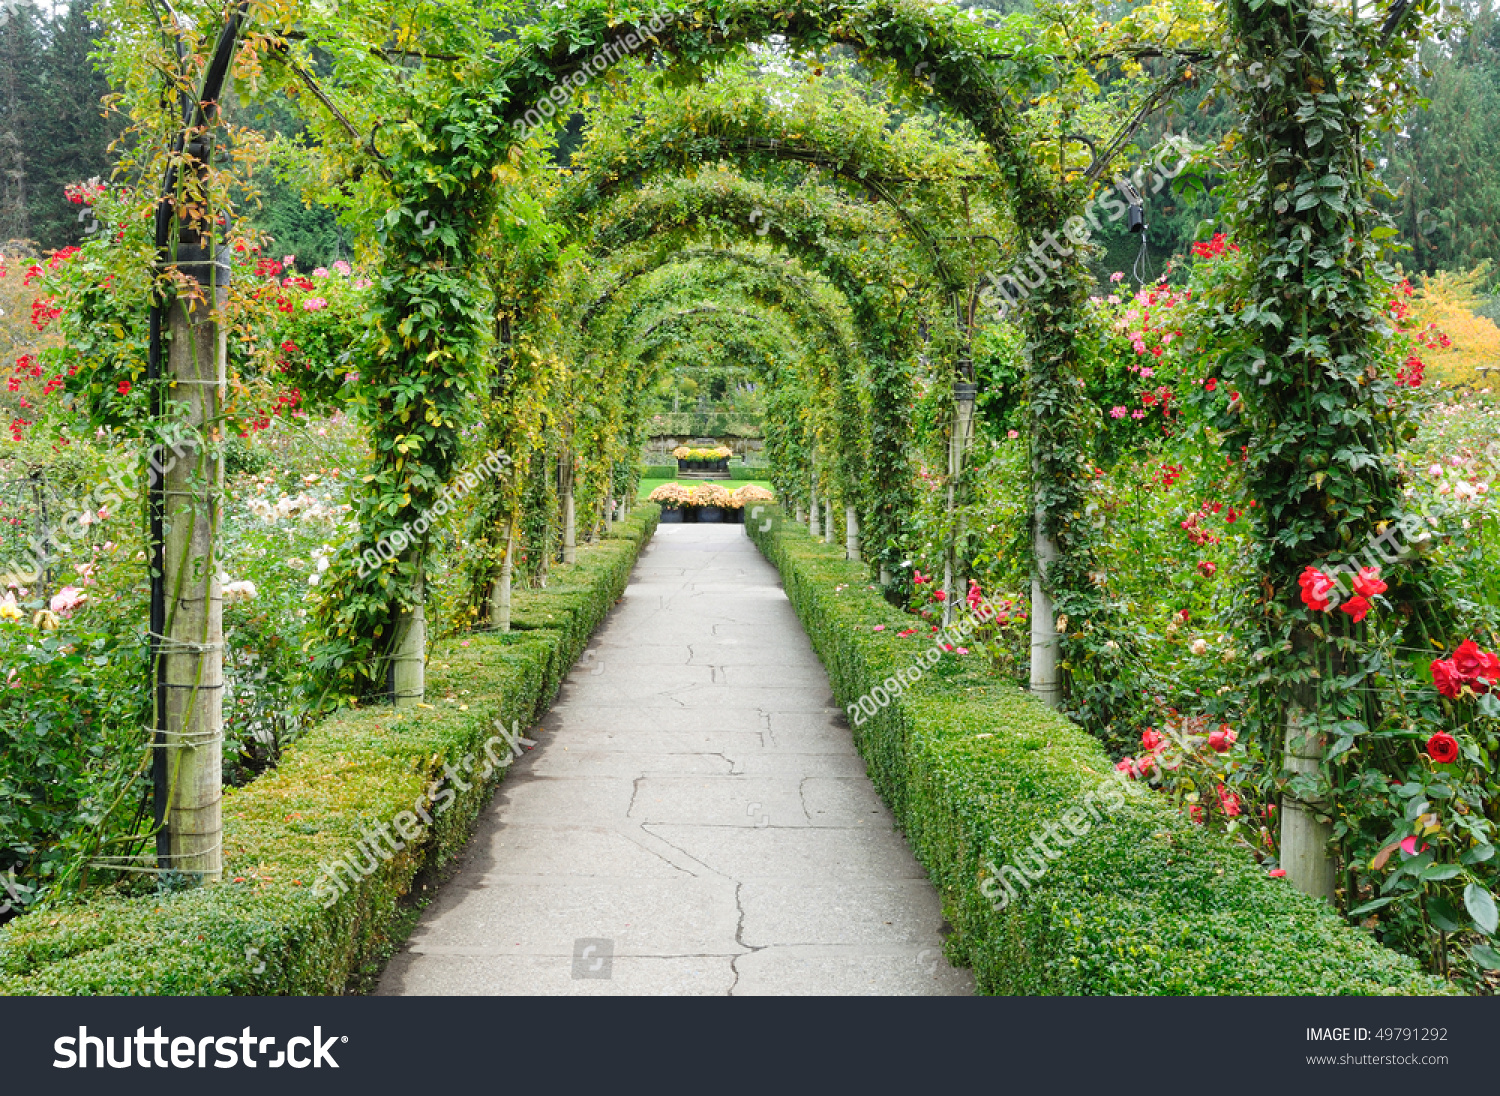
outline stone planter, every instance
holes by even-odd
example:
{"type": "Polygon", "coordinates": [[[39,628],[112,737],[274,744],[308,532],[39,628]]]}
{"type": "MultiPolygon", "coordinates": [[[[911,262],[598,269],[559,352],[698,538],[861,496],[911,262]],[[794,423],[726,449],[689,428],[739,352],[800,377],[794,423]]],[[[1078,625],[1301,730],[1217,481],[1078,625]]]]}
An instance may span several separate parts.
{"type": "Polygon", "coordinates": [[[663,507],[659,519],[660,523],[683,523],[685,520],[683,509],[676,507],[663,507]]]}
{"type": "Polygon", "coordinates": [[[696,477],[715,476],[721,478],[730,478],[728,464],[730,458],[724,458],[717,460],[678,460],[678,476],[691,476],[696,477]]]}
{"type": "Polygon", "coordinates": [[[716,506],[701,506],[696,508],[698,512],[697,520],[701,523],[720,523],[725,520],[723,508],[716,506]]]}

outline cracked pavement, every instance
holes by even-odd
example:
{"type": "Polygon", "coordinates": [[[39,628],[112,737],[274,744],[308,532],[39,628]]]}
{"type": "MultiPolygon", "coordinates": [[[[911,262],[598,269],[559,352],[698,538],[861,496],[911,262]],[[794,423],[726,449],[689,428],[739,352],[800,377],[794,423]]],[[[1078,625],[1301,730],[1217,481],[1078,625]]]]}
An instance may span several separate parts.
{"type": "Polygon", "coordinates": [[[662,525],[640,559],[623,598],[572,670],[557,702],[531,737],[540,742],[503,781],[458,866],[380,979],[380,995],[962,995],[974,992],[971,974],[951,967],[942,954],[940,900],[870,782],[820,665],[772,569],[737,525],[662,525]]]}

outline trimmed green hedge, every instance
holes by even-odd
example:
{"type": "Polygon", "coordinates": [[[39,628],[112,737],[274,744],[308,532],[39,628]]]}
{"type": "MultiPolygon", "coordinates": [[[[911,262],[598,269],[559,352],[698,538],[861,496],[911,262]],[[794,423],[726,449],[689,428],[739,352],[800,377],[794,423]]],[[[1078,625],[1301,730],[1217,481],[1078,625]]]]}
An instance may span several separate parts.
{"type": "MultiPolygon", "coordinates": [[[[974,969],[981,992],[1018,995],[1341,994],[1428,994],[1449,992],[1448,987],[1280,879],[1274,879],[1225,839],[1191,824],[1152,791],[1118,781],[1103,747],[1087,733],[1017,689],[961,672],[950,654],[852,733],[873,778],[940,892],[954,932],[947,940],[950,958],[974,969]],[[1030,860],[1037,834],[1069,811],[1114,796],[1117,805],[1069,848],[1061,849],[1046,871],[1010,899],[989,878],[1021,854],[1030,860]]],[[[868,572],[775,511],[770,530],[747,523],[748,533],[775,566],[843,705],[847,706],[915,663],[930,643],[895,635],[914,619],[889,606],[869,583],[868,572]]]]}
{"type": "Polygon", "coordinates": [[[640,550],[655,529],[660,510],[645,503],[598,545],[580,548],[576,565],[554,567],[549,589],[516,593],[515,632],[474,635],[436,644],[429,661],[428,706],[411,709],[371,708],[340,713],[313,729],[288,750],[277,769],[225,797],[225,882],[141,899],[102,897],[16,919],[0,931],[0,994],[206,995],[337,994],[344,991],[366,963],[393,948],[404,923],[402,902],[419,873],[448,861],[464,846],[477,815],[506,769],[498,769],[494,779],[446,783],[455,794],[424,834],[326,907],[312,892],[326,865],[351,854],[366,827],[389,822],[443,778],[444,765],[481,752],[495,725],[530,727],[551,702],[563,677],[624,589],[640,550]]]}

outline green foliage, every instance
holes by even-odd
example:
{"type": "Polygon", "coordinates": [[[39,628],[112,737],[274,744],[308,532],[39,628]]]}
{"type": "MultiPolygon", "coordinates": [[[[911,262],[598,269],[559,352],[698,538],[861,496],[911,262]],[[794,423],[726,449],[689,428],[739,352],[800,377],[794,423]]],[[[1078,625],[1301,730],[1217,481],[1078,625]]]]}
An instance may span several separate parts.
{"type": "Polygon", "coordinates": [[[1419,270],[1466,269],[1484,260],[1500,262],[1500,184],[1492,168],[1496,149],[1500,147],[1500,20],[1492,3],[1471,4],[1472,25],[1455,30],[1446,41],[1425,41],[1419,54],[1423,69],[1418,89],[1426,108],[1413,110],[1405,126],[1386,141],[1392,162],[1383,174],[1396,195],[1394,206],[1395,223],[1411,250],[1409,261],[1419,270]]]}
{"type": "Polygon", "coordinates": [[[49,591],[39,583],[14,589],[0,605],[0,656],[7,670],[6,688],[0,691],[0,872],[12,872],[34,901],[76,883],[89,857],[115,852],[100,842],[121,832],[134,840],[132,822],[147,790],[143,726],[149,721],[149,699],[139,680],[146,661],[144,575],[130,540],[123,544],[77,543],[56,568],[58,583],[49,591]],[[80,608],[52,613],[49,604],[65,584],[86,597],[80,608]]]}
{"type": "Polygon", "coordinates": [[[560,569],[560,591],[536,595],[526,609],[528,628],[447,643],[433,654],[428,706],[399,712],[382,707],[341,712],[301,738],[273,772],[224,798],[226,874],[222,883],[137,898],[105,897],[51,909],[46,917],[23,917],[0,930],[0,994],[168,994],[209,995],[337,994],[401,942],[391,936],[404,906],[420,895],[425,876],[459,852],[497,780],[453,789],[455,797],[420,840],[378,866],[327,908],[313,890],[330,862],[355,853],[362,831],[409,808],[433,782],[443,780],[444,765],[481,752],[496,726],[529,728],[550,702],[562,677],[623,589],[638,552],[655,528],[657,507],[644,503],[613,539],[581,551],[577,565],[560,569]]]}
{"type": "Polygon", "coordinates": [[[7,135],[6,178],[0,185],[0,241],[31,241],[42,253],[82,243],[93,225],[83,209],[65,197],[65,186],[108,177],[112,166],[106,150],[119,129],[116,120],[108,117],[100,102],[110,88],[89,57],[94,43],[106,31],[91,4],[79,2],[55,6],[45,15],[39,5],[21,4],[9,9],[0,30],[0,63],[8,72],[0,98],[0,131],[7,135]]]}
{"type": "MultiPolygon", "coordinates": [[[[1039,828],[1113,783],[1112,764],[1093,738],[1008,685],[967,684],[960,677],[940,684],[918,681],[853,732],[872,776],[943,897],[945,913],[956,930],[946,946],[952,960],[973,966],[981,992],[1004,994],[1428,994],[1444,992],[1443,982],[1422,975],[1412,961],[1382,948],[1317,902],[1274,879],[1221,837],[1194,827],[1163,802],[1127,786],[1122,805],[1001,911],[980,890],[994,870],[1032,842],[1039,828]]],[[[863,581],[864,573],[781,517],[768,532],[747,524],[747,531],[781,572],[789,596],[832,680],[835,696],[846,706],[911,666],[922,648],[896,634],[893,622],[900,619],[863,581]]]]}

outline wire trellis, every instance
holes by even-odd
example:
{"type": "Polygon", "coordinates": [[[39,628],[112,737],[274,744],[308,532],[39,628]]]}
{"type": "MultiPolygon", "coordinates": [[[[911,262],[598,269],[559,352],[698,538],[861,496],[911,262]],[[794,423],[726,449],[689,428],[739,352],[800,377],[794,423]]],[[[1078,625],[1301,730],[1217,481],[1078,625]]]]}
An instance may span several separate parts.
{"type": "Polygon", "coordinates": [[[66,549],[93,544],[95,537],[94,528],[103,522],[89,511],[80,509],[75,494],[65,490],[43,472],[38,471],[26,476],[0,481],[0,585],[24,587],[36,596],[48,597],[59,582],[58,566],[66,549]]]}

